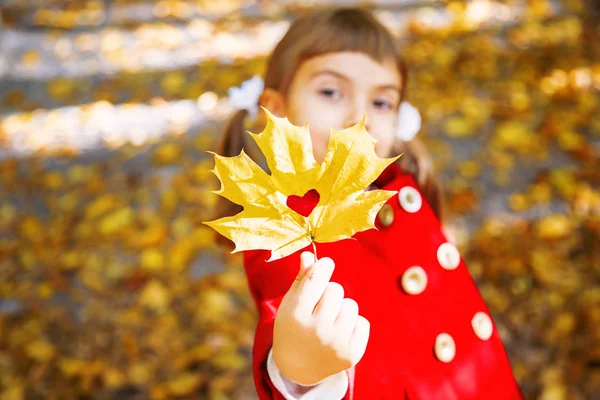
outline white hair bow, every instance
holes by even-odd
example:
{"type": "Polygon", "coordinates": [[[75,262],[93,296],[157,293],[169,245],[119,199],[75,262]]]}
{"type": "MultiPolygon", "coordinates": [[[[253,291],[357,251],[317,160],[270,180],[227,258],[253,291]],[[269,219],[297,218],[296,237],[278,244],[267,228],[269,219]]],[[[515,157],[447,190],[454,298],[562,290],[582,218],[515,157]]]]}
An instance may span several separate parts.
{"type": "Polygon", "coordinates": [[[233,87],[228,90],[229,99],[232,105],[239,110],[243,109],[247,110],[252,120],[256,120],[258,113],[259,104],[259,99],[264,89],[264,83],[260,76],[257,75],[252,78],[243,82],[240,87],[233,87]]]}
{"type": "Polygon", "coordinates": [[[407,101],[401,103],[398,113],[396,137],[403,141],[411,141],[419,131],[421,127],[421,117],[419,111],[407,101]]]}

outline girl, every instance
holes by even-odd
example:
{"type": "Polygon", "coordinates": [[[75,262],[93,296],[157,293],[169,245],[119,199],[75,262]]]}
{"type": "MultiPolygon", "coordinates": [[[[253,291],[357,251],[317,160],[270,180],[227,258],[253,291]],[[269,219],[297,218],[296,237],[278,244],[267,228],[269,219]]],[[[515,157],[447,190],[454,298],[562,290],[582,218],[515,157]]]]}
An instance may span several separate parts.
{"type": "MultiPolygon", "coordinates": [[[[379,177],[372,187],[399,192],[379,212],[375,229],[356,234],[355,239],[317,245],[320,260],[316,262],[310,252],[296,253],[278,261],[267,262],[269,251],[249,251],[244,253],[244,263],[251,292],[260,313],[253,353],[255,383],[260,399],[518,399],[522,396],[514,379],[501,339],[456,247],[449,242],[441,227],[443,217],[441,196],[428,156],[416,140],[397,140],[398,111],[406,93],[407,73],[391,34],[366,11],[344,9],[315,12],[294,22],[269,59],[259,104],[280,117],[286,117],[297,127],[309,122],[315,160],[323,161],[327,148],[330,128],[341,129],[356,125],[366,114],[365,127],[377,139],[376,152],[380,158],[403,152],[403,156],[379,177]]],[[[237,156],[242,148],[266,169],[264,159],[243,127],[248,110],[241,110],[230,120],[219,153],[226,156],[237,156]]],[[[223,199],[220,216],[235,214],[240,208],[223,199]]]]}

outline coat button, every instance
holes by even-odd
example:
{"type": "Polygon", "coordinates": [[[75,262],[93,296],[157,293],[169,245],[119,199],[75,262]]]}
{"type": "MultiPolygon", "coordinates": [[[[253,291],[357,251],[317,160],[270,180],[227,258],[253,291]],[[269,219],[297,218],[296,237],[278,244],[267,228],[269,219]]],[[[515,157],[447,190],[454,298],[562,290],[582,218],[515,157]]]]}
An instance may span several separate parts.
{"type": "Polygon", "coordinates": [[[378,217],[379,221],[383,227],[387,227],[391,225],[393,223],[394,219],[394,212],[393,207],[389,204],[384,204],[382,208],[380,210],[378,214],[378,217]]]}
{"type": "Polygon", "coordinates": [[[398,195],[399,201],[402,208],[406,211],[410,213],[415,213],[421,209],[422,203],[422,199],[417,189],[413,187],[407,186],[400,189],[398,195]]]}
{"type": "Polygon", "coordinates": [[[401,281],[402,286],[405,292],[409,294],[414,295],[422,293],[425,289],[427,285],[428,280],[427,275],[423,268],[419,266],[414,266],[409,268],[403,273],[401,281]]]}
{"type": "Polygon", "coordinates": [[[491,319],[486,313],[482,312],[477,312],[474,316],[471,322],[474,331],[477,337],[478,337],[482,340],[488,340],[491,336],[493,332],[493,327],[491,319]]]}
{"type": "Polygon", "coordinates": [[[453,270],[457,268],[460,263],[460,255],[457,249],[453,244],[447,242],[440,245],[437,251],[437,256],[439,264],[445,269],[449,270],[453,270]]]}
{"type": "Polygon", "coordinates": [[[456,352],[456,348],[454,340],[449,334],[445,333],[441,333],[436,337],[434,349],[436,357],[441,361],[445,363],[449,363],[454,359],[456,352]]]}

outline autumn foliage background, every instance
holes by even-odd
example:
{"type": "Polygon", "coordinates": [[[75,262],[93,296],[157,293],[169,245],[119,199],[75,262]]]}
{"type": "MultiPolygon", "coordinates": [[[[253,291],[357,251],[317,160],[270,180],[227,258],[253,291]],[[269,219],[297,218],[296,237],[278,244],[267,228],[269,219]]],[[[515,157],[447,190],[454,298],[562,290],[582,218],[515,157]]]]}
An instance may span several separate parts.
{"type": "MultiPolygon", "coordinates": [[[[215,245],[213,232],[201,222],[211,219],[217,196],[209,193],[218,184],[212,174],[213,160],[209,153],[231,109],[226,90],[263,71],[265,56],[285,31],[291,18],[316,2],[131,0],[69,2],[60,0],[2,1],[0,49],[0,399],[255,399],[249,358],[256,316],[238,257],[224,255],[215,245]]],[[[412,72],[408,99],[421,110],[425,122],[420,135],[432,151],[446,191],[450,218],[460,248],[505,341],[517,380],[528,399],[597,399],[600,388],[600,15],[596,1],[579,0],[440,1],[382,1],[376,8],[378,17],[399,37],[412,72]]]]}

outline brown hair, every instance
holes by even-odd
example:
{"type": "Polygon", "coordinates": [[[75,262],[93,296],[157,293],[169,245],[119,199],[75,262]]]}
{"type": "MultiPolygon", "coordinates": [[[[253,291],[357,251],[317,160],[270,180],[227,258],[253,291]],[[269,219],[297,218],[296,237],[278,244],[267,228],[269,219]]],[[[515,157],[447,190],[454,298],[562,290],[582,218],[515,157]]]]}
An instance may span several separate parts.
{"type": "MultiPolygon", "coordinates": [[[[300,18],[293,23],[286,34],[274,49],[268,61],[264,81],[264,87],[273,89],[285,95],[301,63],[313,57],[329,53],[346,51],[361,52],[380,62],[392,57],[396,62],[402,79],[400,94],[401,101],[405,99],[407,79],[407,69],[400,55],[395,39],[383,25],[377,21],[371,13],[364,9],[345,9],[321,10],[300,18]]],[[[398,161],[403,169],[414,176],[425,196],[438,218],[442,221],[443,215],[443,203],[441,190],[435,176],[430,156],[421,142],[416,139],[406,142],[398,141],[394,150],[404,155],[398,161]]],[[[244,122],[247,110],[240,110],[231,119],[227,125],[217,152],[224,156],[237,156],[243,147],[248,155],[264,167],[264,159],[253,140],[245,133],[244,122]]],[[[218,217],[229,216],[241,211],[241,207],[221,197],[217,211],[218,217]]]]}

